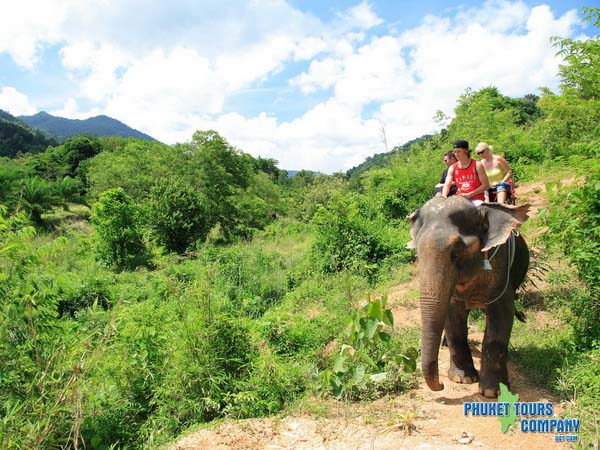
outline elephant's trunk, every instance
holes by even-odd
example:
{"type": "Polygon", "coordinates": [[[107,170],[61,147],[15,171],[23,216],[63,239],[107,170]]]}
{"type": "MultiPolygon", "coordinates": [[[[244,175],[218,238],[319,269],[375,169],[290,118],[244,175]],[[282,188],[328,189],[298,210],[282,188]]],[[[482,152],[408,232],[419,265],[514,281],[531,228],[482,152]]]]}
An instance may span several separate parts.
{"type": "Polygon", "coordinates": [[[451,294],[452,282],[450,274],[446,273],[440,273],[440,268],[429,268],[421,267],[420,284],[421,291],[420,302],[422,324],[421,329],[421,362],[423,375],[429,388],[434,391],[441,391],[444,387],[439,379],[438,356],[442,333],[446,319],[451,294]]]}
{"type": "MultiPolygon", "coordinates": [[[[434,391],[438,391],[443,390],[444,386],[439,380],[438,357],[438,351],[441,340],[441,328],[439,332],[425,329],[423,324],[421,335],[421,346],[422,358],[421,365],[424,378],[429,388],[434,391]]],[[[421,323],[425,323],[424,318],[421,323]]]]}

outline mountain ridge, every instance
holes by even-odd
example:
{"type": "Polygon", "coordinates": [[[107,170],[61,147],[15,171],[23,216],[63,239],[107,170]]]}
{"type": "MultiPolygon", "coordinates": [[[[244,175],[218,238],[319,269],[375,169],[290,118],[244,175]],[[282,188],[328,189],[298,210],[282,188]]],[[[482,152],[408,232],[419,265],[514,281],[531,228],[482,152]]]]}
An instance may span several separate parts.
{"type": "Polygon", "coordinates": [[[14,157],[21,153],[39,153],[45,151],[48,146],[57,145],[57,141],[51,137],[46,136],[42,131],[33,129],[23,121],[0,109],[0,157],[14,157]]]}
{"type": "Polygon", "coordinates": [[[44,111],[41,111],[36,114],[29,116],[22,115],[16,118],[35,129],[39,129],[58,140],[62,142],[74,136],[84,134],[94,135],[98,137],[112,136],[121,137],[131,137],[151,141],[156,141],[156,139],[148,135],[133,128],[118,120],[105,115],[100,115],[84,119],[70,119],[52,115],[44,111]]]}

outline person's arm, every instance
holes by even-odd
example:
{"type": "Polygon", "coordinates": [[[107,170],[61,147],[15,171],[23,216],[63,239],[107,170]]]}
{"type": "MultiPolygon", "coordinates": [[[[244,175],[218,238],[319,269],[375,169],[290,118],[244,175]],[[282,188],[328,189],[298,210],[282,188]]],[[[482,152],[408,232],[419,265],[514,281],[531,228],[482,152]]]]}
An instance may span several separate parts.
{"type": "Polygon", "coordinates": [[[445,184],[445,182],[449,168],[447,167],[442,173],[439,180],[438,184],[442,184],[441,185],[445,184]]]}
{"type": "Polygon", "coordinates": [[[442,196],[447,198],[450,191],[451,185],[453,181],[454,171],[454,165],[451,165],[449,169],[446,178],[444,186],[442,192],[442,196]]]}
{"type": "Polygon", "coordinates": [[[505,172],[504,178],[500,181],[505,182],[506,182],[511,179],[512,175],[512,171],[509,166],[507,162],[503,157],[499,156],[498,157],[498,162],[505,172]]]}
{"type": "Polygon", "coordinates": [[[464,194],[465,198],[469,198],[481,193],[485,192],[489,187],[489,181],[483,165],[480,161],[476,161],[476,169],[481,185],[473,191],[468,194],[464,194]]]}

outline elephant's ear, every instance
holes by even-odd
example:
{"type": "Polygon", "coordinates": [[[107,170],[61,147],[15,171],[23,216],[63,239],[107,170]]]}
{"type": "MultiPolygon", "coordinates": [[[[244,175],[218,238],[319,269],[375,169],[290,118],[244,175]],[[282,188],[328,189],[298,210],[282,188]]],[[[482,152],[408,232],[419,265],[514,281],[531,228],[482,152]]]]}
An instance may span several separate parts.
{"type": "Polygon", "coordinates": [[[486,251],[493,247],[500,245],[507,241],[510,236],[511,232],[519,227],[529,218],[528,213],[530,205],[526,204],[517,206],[499,204],[495,203],[484,203],[478,207],[482,216],[482,227],[484,231],[483,240],[483,247],[480,251],[486,251]]]}
{"type": "Polygon", "coordinates": [[[407,221],[411,222],[411,235],[412,239],[407,243],[406,248],[413,249],[417,247],[416,243],[417,239],[416,238],[419,231],[422,225],[422,221],[420,217],[420,209],[416,209],[411,215],[407,216],[407,221]]]}

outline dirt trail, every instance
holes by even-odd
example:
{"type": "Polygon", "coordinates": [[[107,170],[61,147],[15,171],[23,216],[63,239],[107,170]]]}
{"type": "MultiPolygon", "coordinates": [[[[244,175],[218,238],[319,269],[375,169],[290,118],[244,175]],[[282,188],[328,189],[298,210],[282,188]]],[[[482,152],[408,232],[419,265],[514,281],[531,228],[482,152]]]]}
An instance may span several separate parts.
{"type": "MultiPolygon", "coordinates": [[[[488,401],[477,393],[477,384],[463,385],[449,381],[446,375],[449,362],[448,348],[442,348],[439,355],[440,377],[445,386],[443,391],[432,393],[422,381],[418,388],[404,394],[364,403],[347,403],[331,400],[320,404],[321,413],[306,413],[279,418],[228,420],[182,438],[172,446],[172,450],[219,449],[455,449],[473,448],[494,449],[569,449],[569,444],[553,442],[553,433],[525,433],[513,430],[503,435],[498,417],[464,417],[463,401],[488,401]]],[[[388,306],[393,310],[396,326],[420,327],[417,280],[414,276],[411,281],[394,287],[388,294],[388,306]]],[[[531,385],[513,364],[508,363],[512,394],[519,394],[519,401],[536,402],[553,402],[558,416],[561,412],[556,400],[549,392],[531,385]]],[[[543,183],[534,183],[520,187],[520,202],[532,202],[532,217],[545,203],[543,183]]],[[[476,368],[479,368],[482,333],[474,328],[469,333],[476,368]]],[[[543,312],[528,314],[528,320],[542,325],[548,320],[543,312]]]]}

